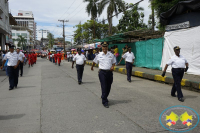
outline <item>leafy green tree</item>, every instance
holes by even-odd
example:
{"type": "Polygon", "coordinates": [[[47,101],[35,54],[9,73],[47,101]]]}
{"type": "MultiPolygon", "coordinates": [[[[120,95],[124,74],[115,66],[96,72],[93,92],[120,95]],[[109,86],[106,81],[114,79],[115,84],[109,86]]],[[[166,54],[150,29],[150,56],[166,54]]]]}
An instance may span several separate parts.
{"type": "Polygon", "coordinates": [[[54,42],[55,38],[54,40],[54,35],[51,33],[50,32],[47,36],[48,40],[49,40],[49,44],[48,47],[52,49],[54,42]]]}
{"type": "Polygon", "coordinates": [[[23,50],[26,50],[27,39],[24,37],[20,35],[19,35],[17,39],[15,40],[19,42],[18,43],[17,46],[20,47],[22,47],[23,50]]]}
{"type": "Polygon", "coordinates": [[[119,16],[117,15],[119,11],[125,11],[126,7],[124,2],[121,0],[103,0],[99,3],[98,10],[98,14],[101,15],[106,6],[108,6],[107,9],[107,17],[109,25],[109,35],[112,35],[112,16],[115,12],[117,18],[119,16]]]}
{"type": "Polygon", "coordinates": [[[147,29],[147,25],[143,22],[144,20],[144,14],[143,12],[139,13],[139,11],[144,11],[144,8],[140,7],[137,5],[131,6],[134,4],[130,4],[131,8],[130,10],[125,11],[124,15],[122,17],[119,21],[119,25],[118,23],[117,27],[119,31],[120,32],[124,32],[136,30],[143,29],[147,29]]]}

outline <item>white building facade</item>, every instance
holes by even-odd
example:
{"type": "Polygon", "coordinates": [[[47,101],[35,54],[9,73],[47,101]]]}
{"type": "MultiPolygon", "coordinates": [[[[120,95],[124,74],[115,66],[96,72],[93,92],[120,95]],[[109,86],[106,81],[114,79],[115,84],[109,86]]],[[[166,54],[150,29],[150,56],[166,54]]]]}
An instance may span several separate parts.
{"type": "MultiPolygon", "coordinates": [[[[17,22],[18,26],[26,27],[32,31],[32,33],[29,38],[30,38],[30,45],[34,45],[36,38],[37,35],[36,30],[36,22],[34,20],[34,16],[32,12],[33,11],[25,11],[19,10],[18,16],[14,16],[14,17],[17,22]]],[[[23,32],[25,31],[21,31],[21,34],[25,33],[23,32]]]]}
{"type": "Polygon", "coordinates": [[[30,45],[30,33],[26,30],[21,31],[19,30],[12,30],[12,36],[13,42],[16,47],[18,47],[17,43],[18,45],[18,41],[15,40],[17,40],[19,35],[20,35],[26,39],[27,41],[26,45],[30,45]]]}
{"type": "Polygon", "coordinates": [[[37,30],[37,40],[42,41],[41,39],[43,39],[41,38],[47,39],[48,34],[50,33],[49,30],[37,30]]]}
{"type": "Polygon", "coordinates": [[[11,31],[9,21],[9,8],[8,4],[9,6],[8,0],[0,0],[0,50],[4,50],[6,49],[5,45],[6,41],[6,35],[11,35],[11,31]]]}

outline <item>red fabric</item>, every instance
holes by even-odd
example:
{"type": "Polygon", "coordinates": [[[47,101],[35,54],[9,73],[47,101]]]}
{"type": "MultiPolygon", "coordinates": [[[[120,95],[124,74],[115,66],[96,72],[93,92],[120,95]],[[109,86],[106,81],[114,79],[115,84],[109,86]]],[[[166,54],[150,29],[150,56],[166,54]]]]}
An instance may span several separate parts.
{"type": "Polygon", "coordinates": [[[35,61],[35,55],[36,54],[32,53],[32,62],[34,65],[35,61]]]}
{"type": "Polygon", "coordinates": [[[54,58],[56,64],[57,62],[57,54],[54,54],[54,58]]]}
{"type": "Polygon", "coordinates": [[[61,62],[62,55],[59,53],[57,55],[58,64],[62,63],[61,62]]]}
{"type": "Polygon", "coordinates": [[[34,64],[32,62],[32,55],[30,54],[28,54],[28,62],[29,60],[28,64],[30,65],[34,64]]]}
{"type": "Polygon", "coordinates": [[[37,60],[37,54],[36,53],[34,54],[35,58],[35,63],[37,60]]]}

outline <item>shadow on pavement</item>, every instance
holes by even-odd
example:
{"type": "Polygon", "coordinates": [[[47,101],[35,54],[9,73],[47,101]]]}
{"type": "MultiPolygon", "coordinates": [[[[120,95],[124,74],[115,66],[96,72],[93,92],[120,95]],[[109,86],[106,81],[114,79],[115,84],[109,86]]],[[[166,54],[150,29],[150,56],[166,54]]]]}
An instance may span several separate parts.
{"type": "Polygon", "coordinates": [[[21,118],[26,114],[15,114],[17,115],[13,115],[1,116],[0,114],[0,120],[6,120],[13,119],[17,119],[21,118]]]}
{"type": "Polygon", "coordinates": [[[186,99],[191,99],[199,97],[198,96],[186,95],[187,96],[184,95],[185,100],[186,99]]]}
{"type": "Polygon", "coordinates": [[[109,100],[109,104],[110,106],[118,104],[124,104],[132,102],[132,100],[109,100]]]}
{"type": "Polygon", "coordinates": [[[24,88],[28,88],[35,87],[37,86],[18,86],[17,89],[24,88]]]}

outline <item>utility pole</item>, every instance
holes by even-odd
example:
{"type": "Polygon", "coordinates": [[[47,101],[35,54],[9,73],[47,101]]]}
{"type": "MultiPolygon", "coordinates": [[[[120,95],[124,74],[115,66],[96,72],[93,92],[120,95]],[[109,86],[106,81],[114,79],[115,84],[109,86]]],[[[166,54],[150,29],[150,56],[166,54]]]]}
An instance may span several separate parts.
{"type": "Polygon", "coordinates": [[[64,55],[66,55],[65,42],[65,27],[64,23],[67,22],[69,22],[69,20],[57,20],[63,23],[63,33],[64,45],[64,55]]]}

